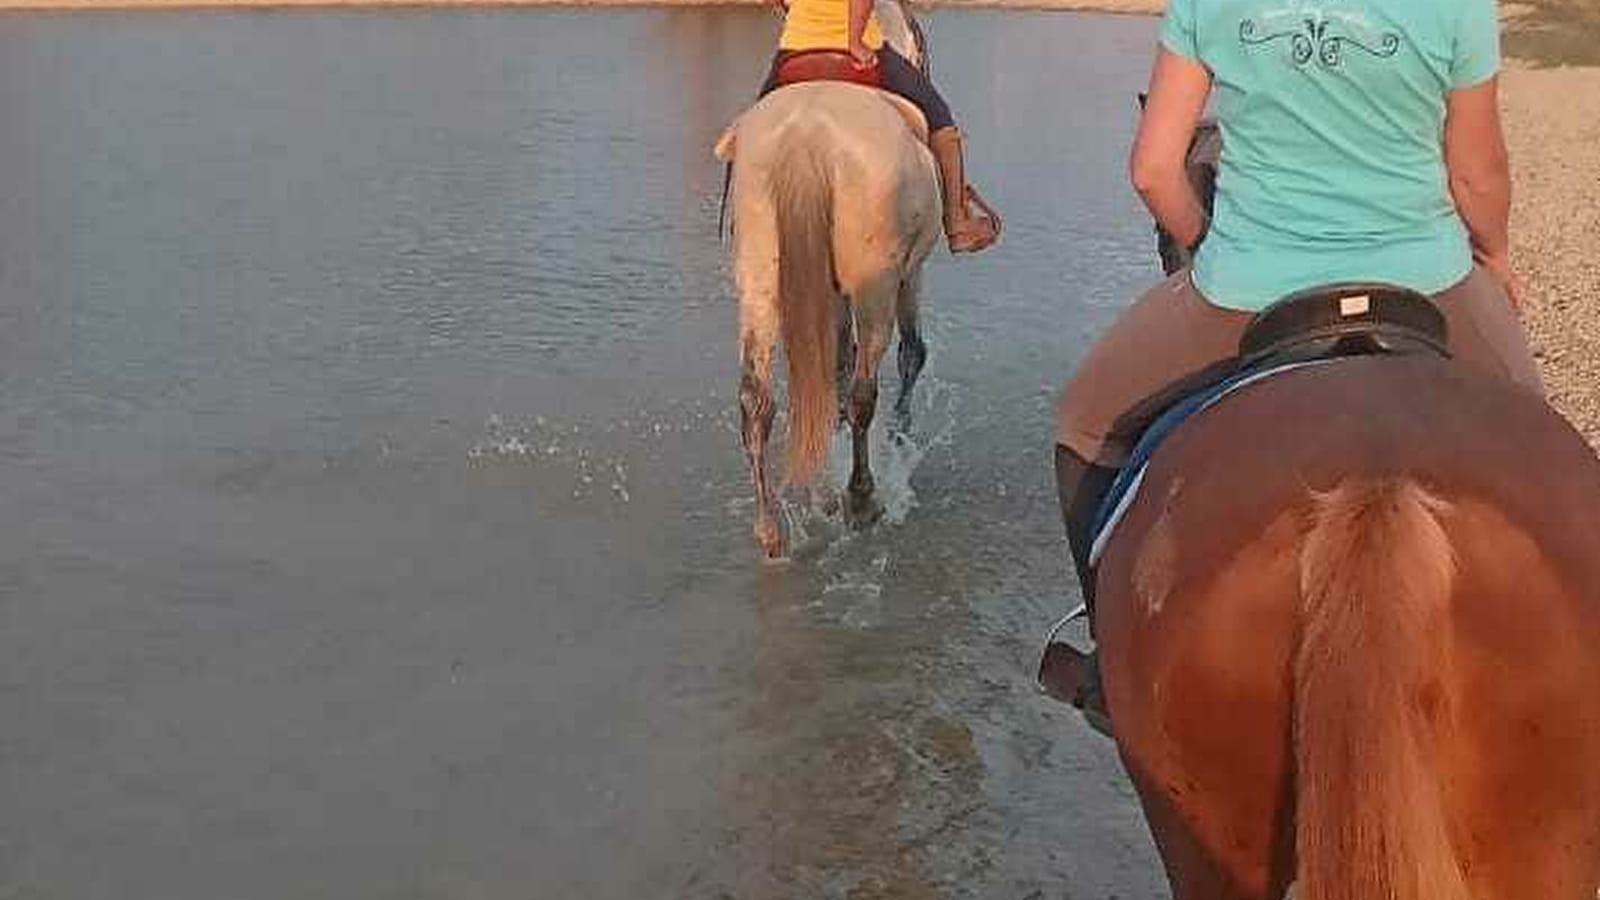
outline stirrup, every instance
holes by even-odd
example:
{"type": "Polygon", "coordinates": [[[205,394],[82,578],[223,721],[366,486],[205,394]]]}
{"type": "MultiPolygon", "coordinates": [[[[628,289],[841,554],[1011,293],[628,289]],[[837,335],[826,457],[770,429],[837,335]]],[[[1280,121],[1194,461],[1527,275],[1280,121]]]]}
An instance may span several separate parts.
{"type": "Polygon", "coordinates": [[[1098,650],[1082,651],[1063,640],[1057,640],[1058,633],[1069,623],[1085,615],[1088,607],[1081,605],[1060,620],[1047,632],[1036,675],[1036,685],[1042,694],[1072,706],[1080,712],[1092,729],[1108,737],[1114,737],[1099,668],[1098,650]]]}
{"type": "Polygon", "coordinates": [[[949,236],[949,248],[952,253],[978,252],[992,246],[999,240],[1003,227],[1003,222],[1000,216],[990,205],[986,203],[974,187],[967,185],[965,192],[965,202],[978,208],[981,216],[969,216],[968,222],[975,225],[982,225],[985,230],[977,231],[975,236],[969,237],[949,236]]]}

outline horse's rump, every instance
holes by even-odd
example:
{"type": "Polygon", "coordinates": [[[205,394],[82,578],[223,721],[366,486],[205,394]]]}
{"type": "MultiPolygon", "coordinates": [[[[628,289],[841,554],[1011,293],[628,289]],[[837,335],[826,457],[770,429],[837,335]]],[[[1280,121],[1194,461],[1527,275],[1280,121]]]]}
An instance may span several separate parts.
{"type": "Polygon", "coordinates": [[[1298,876],[1301,899],[1464,896],[1453,882],[1479,898],[1592,897],[1600,872],[1600,581],[1600,469],[1583,441],[1535,396],[1453,364],[1420,357],[1355,359],[1278,377],[1238,395],[1178,430],[1154,459],[1145,488],[1102,561],[1098,620],[1107,692],[1123,758],[1138,788],[1178,896],[1276,897],[1298,876]]]}
{"type": "MultiPolygon", "coordinates": [[[[857,86],[810,81],[772,93],[740,120],[740,134],[751,136],[734,161],[733,194],[737,202],[751,192],[765,194],[763,201],[735,215],[736,222],[758,209],[773,217],[770,233],[776,244],[778,318],[789,367],[791,405],[789,476],[796,484],[809,484],[823,464],[836,420],[837,297],[847,296],[857,308],[879,295],[892,301],[908,270],[928,254],[937,226],[937,180],[925,147],[890,94],[857,86]]],[[[765,246],[767,231],[759,228],[740,238],[739,256],[764,252],[745,244],[765,246]]],[[[892,305],[871,312],[889,328],[892,305]]]]}
{"type": "MultiPolygon", "coordinates": [[[[928,127],[926,118],[916,106],[908,100],[881,88],[872,88],[855,82],[853,87],[866,89],[874,92],[874,96],[887,103],[898,113],[917,140],[924,142],[928,139],[928,127]]],[[[736,157],[739,130],[745,116],[757,107],[753,106],[729,124],[719,136],[713,148],[713,157],[719,161],[731,164],[736,157]]],[[[841,81],[833,84],[852,84],[841,81]]]]}

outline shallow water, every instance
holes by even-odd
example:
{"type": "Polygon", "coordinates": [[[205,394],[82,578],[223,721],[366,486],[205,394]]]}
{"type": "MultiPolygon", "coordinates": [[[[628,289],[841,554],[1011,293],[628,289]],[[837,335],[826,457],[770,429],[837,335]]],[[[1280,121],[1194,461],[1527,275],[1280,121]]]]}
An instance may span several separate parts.
{"type": "Polygon", "coordinates": [[[1091,338],[1156,271],[1147,225],[1120,175],[1155,24],[1140,18],[941,10],[929,23],[939,81],[971,136],[973,176],[1008,217],[1004,245],[980,258],[931,262],[923,301],[930,351],[910,443],[877,448],[888,520],[860,535],[810,518],[791,564],[761,565],[749,536],[750,498],[735,428],[734,299],[715,224],[720,171],[708,148],[758,83],[776,23],[760,10],[11,14],[0,20],[0,722],[0,898],[785,897],[1101,898],[1164,895],[1157,863],[1111,745],[1032,689],[1030,669],[1043,628],[1074,601],[1049,474],[1054,393],[1091,338]]]}

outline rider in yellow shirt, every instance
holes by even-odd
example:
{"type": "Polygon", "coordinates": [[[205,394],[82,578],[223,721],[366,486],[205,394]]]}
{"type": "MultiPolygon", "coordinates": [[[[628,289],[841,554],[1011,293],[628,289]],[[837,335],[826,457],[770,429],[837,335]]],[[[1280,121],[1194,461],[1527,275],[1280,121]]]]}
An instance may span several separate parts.
{"type": "Polygon", "coordinates": [[[965,180],[962,137],[945,102],[926,75],[885,43],[883,32],[873,12],[872,0],[768,0],[786,11],[785,24],[770,74],[762,90],[763,95],[776,88],[779,65],[794,54],[815,51],[847,52],[860,70],[877,70],[883,88],[910,101],[922,111],[929,125],[929,144],[938,163],[944,199],[944,225],[951,252],[978,252],[992,245],[999,237],[1001,222],[965,180]],[[970,208],[975,203],[987,212],[975,215],[970,208]]]}
{"type": "MultiPolygon", "coordinates": [[[[848,49],[850,0],[791,0],[787,8],[784,27],[779,42],[779,51],[830,50],[848,49]]],[[[884,37],[871,3],[856,4],[866,11],[866,20],[860,31],[861,45],[871,51],[881,50],[884,43],[884,37]]]]}

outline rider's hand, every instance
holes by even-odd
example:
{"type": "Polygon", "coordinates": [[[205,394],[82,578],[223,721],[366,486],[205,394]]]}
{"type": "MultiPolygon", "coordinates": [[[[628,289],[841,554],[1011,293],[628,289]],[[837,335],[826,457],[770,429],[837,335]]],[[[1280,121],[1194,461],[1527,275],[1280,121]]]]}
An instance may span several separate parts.
{"type": "Polygon", "coordinates": [[[1501,255],[1497,256],[1480,256],[1477,262],[1502,286],[1513,309],[1520,312],[1522,308],[1522,292],[1520,284],[1510,264],[1508,256],[1501,255]]]}
{"type": "Polygon", "coordinates": [[[877,65],[878,61],[876,52],[869,48],[861,41],[853,41],[848,48],[848,52],[857,68],[864,70],[873,68],[877,65]]]}

